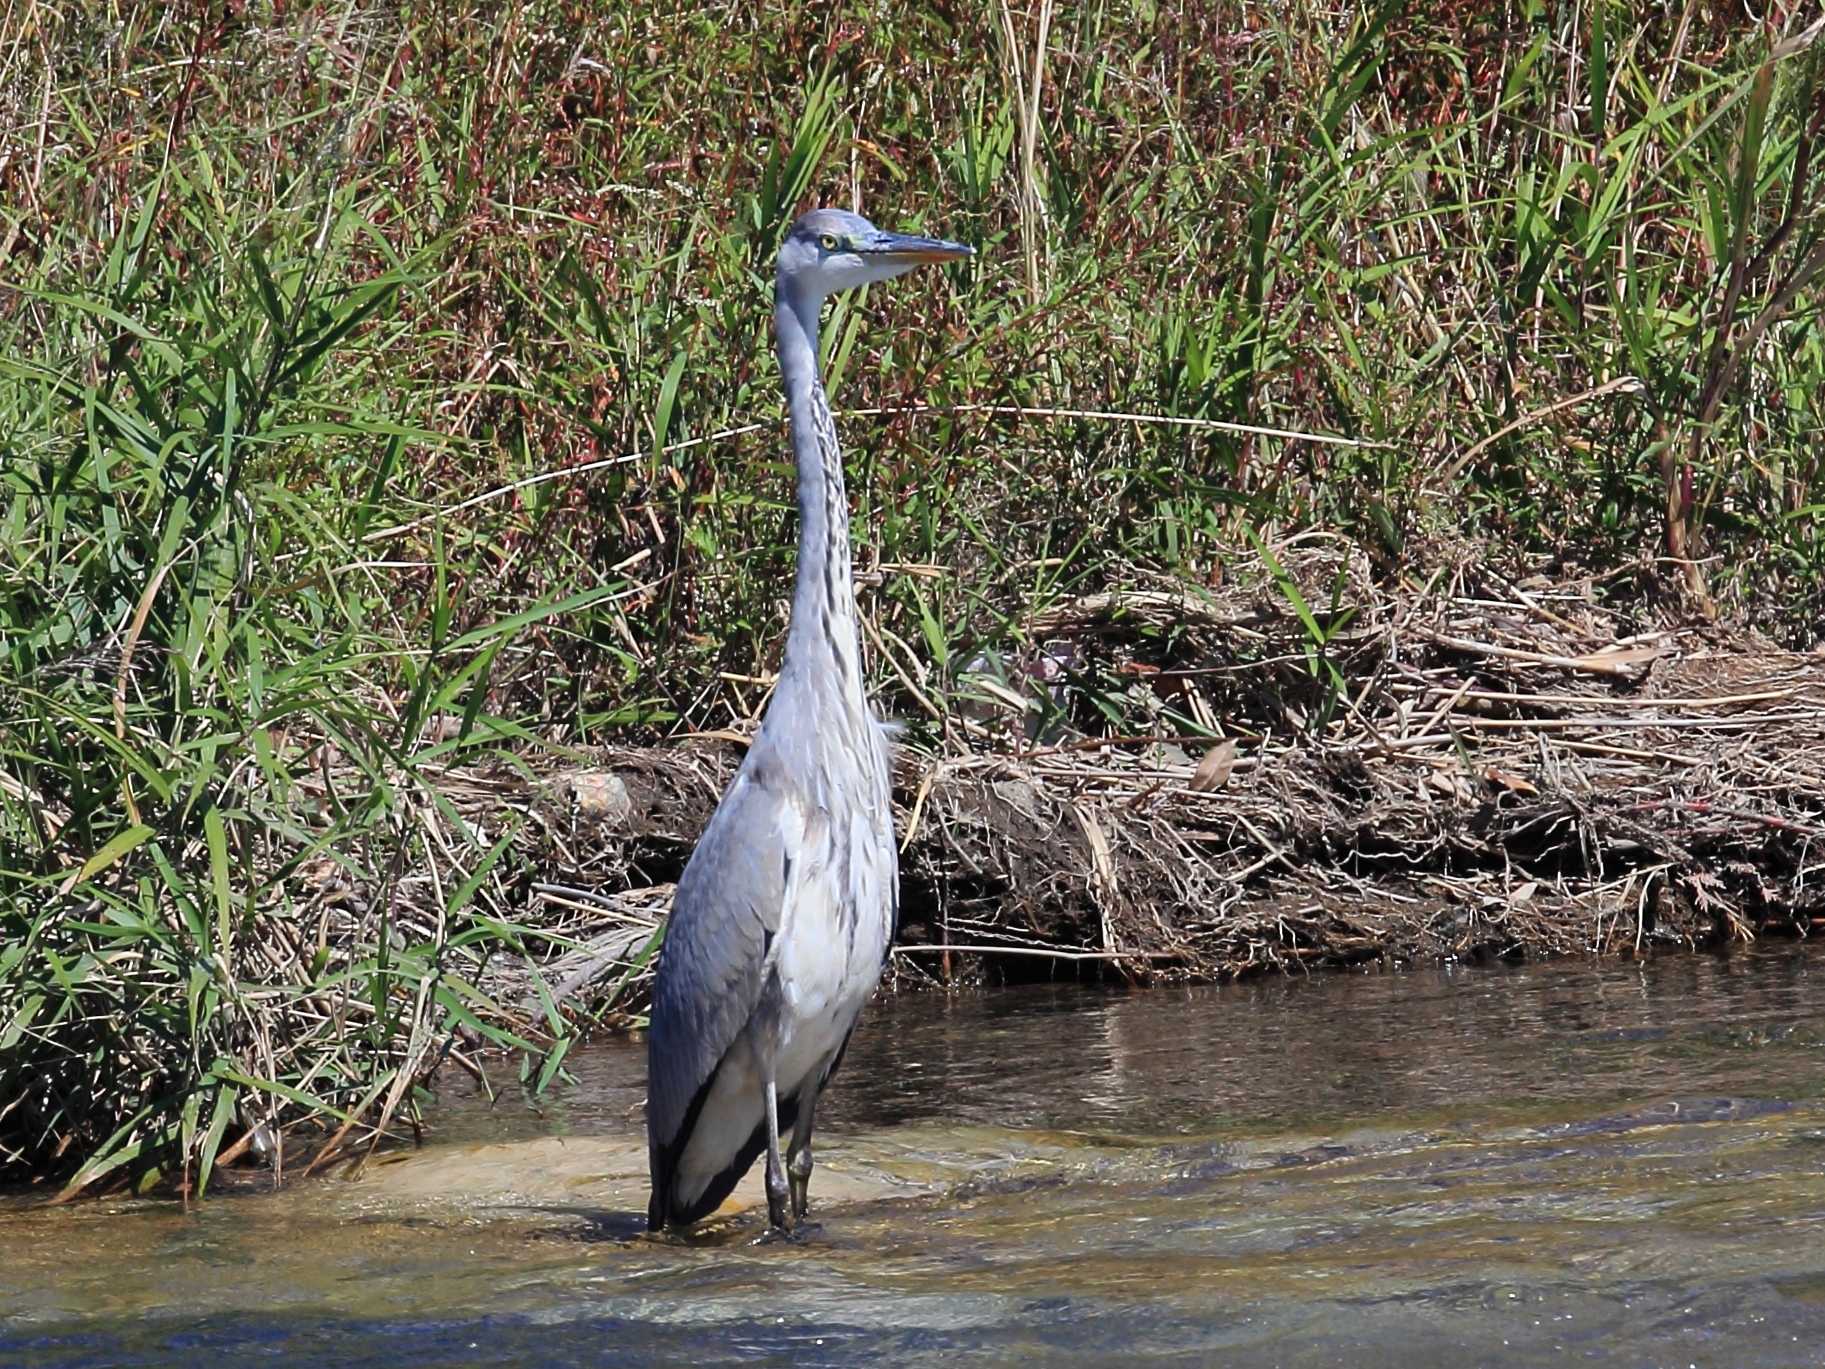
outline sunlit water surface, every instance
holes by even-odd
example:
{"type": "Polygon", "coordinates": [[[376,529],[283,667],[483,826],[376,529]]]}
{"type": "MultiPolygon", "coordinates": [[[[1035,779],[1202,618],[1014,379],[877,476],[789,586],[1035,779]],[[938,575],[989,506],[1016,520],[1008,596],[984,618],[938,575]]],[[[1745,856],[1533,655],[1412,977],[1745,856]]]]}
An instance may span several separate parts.
{"type": "Polygon", "coordinates": [[[1061,986],[875,1003],[821,1116],[816,1229],[795,1242],[756,1243],[763,1224],[751,1208],[690,1241],[643,1235],[642,1048],[606,1043],[573,1060],[578,1082],[534,1114],[516,1094],[490,1108],[465,1088],[441,1099],[427,1147],[364,1172],[206,1204],[100,1203],[55,1210],[0,1202],[0,1365],[298,1364],[1218,1364],[1234,1366],[1607,1365],[1793,1366],[1825,1363],[1825,954],[1777,946],[1726,958],[1285,979],[1220,989],[1107,992],[1061,986]]]}

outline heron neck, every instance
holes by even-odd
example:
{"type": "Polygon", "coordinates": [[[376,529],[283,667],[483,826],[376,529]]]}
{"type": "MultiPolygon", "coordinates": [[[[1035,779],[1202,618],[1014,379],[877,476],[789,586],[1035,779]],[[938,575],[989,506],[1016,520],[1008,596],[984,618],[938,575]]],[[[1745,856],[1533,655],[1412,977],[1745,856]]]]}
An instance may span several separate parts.
{"type": "Polygon", "coordinates": [[[818,317],[821,300],[781,287],[776,292],[776,321],[778,352],[787,400],[796,470],[800,536],[794,596],[780,686],[782,692],[808,685],[818,697],[863,702],[847,499],[840,446],[818,367],[818,317]]]}

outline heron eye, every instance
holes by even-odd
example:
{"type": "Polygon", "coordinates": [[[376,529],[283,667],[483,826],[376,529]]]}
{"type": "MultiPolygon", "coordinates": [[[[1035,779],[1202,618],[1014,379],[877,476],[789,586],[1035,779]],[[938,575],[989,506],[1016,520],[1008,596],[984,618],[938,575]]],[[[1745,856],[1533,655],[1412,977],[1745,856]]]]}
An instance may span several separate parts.
{"type": "Polygon", "coordinates": [[[830,234],[824,234],[819,237],[818,241],[820,248],[826,252],[836,252],[840,246],[839,238],[830,234]]]}

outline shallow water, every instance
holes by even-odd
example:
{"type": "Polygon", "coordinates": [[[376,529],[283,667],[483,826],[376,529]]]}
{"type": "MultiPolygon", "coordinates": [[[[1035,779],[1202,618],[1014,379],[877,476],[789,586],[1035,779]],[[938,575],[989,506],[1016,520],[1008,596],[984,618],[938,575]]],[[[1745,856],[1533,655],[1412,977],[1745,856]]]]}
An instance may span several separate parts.
{"type": "Polygon", "coordinates": [[[637,1044],[604,1044],[575,1060],[578,1083],[535,1114],[516,1098],[491,1108],[464,1092],[442,1100],[431,1144],[347,1179],[291,1184],[276,1194],[214,1199],[190,1214],[162,1202],[0,1209],[0,1365],[187,1363],[712,1364],[1217,1363],[1236,1366],[1609,1365],[1825,1365],[1825,955],[1798,946],[1720,958],[1321,977],[1200,990],[1027,989],[877,1002],[825,1106],[813,1195],[819,1227],[797,1242],[755,1244],[763,1223],[751,1208],[690,1241],[643,1236],[642,1057],[637,1044]]]}

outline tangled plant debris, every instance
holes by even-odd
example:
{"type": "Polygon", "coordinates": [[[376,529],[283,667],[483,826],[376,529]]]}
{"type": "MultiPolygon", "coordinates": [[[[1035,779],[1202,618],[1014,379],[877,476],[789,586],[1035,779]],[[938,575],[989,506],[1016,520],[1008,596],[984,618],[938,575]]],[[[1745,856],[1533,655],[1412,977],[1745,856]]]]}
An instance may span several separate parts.
{"type": "MultiPolygon", "coordinates": [[[[905,906],[893,971],[901,983],[1073,976],[1211,979],[1299,967],[1696,947],[1808,931],[1825,913],[1825,659],[1783,650],[1748,633],[1630,621],[1599,604],[1592,577],[1539,572],[1514,581],[1463,554],[1421,584],[1378,589],[1355,552],[1331,542],[1284,553],[1285,571],[1311,595],[1344,578],[1352,615],[1327,641],[1336,676],[1312,672],[1307,624],[1271,580],[1248,590],[1146,589],[1058,605],[1041,628],[1055,648],[1069,641],[1090,678],[1135,680],[1213,722],[1212,735],[1064,736],[994,749],[900,750],[896,770],[905,906]]],[[[592,772],[557,771],[517,789],[569,817],[526,827],[525,857],[542,872],[531,893],[579,945],[558,962],[568,1010],[588,1012],[600,984],[624,1011],[689,842],[725,783],[740,747],[722,741],[679,748],[602,751],[592,772]],[[608,784],[620,799],[606,808],[592,796],[608,784]]],[[[490,788],[470,795],[480,812],[502,796],[490,788]]]]}

